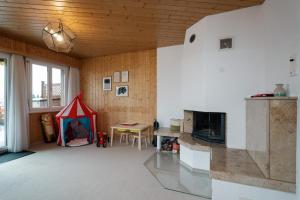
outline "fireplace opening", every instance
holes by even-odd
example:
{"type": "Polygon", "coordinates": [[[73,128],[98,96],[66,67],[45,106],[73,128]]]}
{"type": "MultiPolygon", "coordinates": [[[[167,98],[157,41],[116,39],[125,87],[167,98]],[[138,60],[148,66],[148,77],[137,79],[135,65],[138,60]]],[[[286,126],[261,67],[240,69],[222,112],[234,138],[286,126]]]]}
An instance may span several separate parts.
{"type": "Polygon", "coordinates": [[[200,139],[208,142],[225,144],[225,133],[226,113],[208,112],[200,112],[194,111],[193,114],[193,126],[192,137],[196,139],[200,139]]]}

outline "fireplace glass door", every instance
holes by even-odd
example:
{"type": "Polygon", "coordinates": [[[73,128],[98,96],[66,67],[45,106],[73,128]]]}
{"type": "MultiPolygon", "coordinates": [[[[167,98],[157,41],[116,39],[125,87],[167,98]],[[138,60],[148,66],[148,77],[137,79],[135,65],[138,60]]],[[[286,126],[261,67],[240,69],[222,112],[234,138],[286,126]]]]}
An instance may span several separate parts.
{"type": "Polygon", "coordinates": [[[221,143],[225,143],[225,118],[226,114],[224,113],[208,112],[196,112],[195,110],[194,115],[193,131],[192,136],[195,138],[204,140],[210,142],[221,143]]]}

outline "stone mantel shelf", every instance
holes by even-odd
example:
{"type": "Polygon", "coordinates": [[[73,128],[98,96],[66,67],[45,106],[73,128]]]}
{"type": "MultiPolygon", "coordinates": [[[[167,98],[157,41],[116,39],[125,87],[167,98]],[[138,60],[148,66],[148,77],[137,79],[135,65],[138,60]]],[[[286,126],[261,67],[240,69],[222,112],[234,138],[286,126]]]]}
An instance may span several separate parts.
{"type": "Polygon", "coordinates": [[[210,171],[210,176],[214,179],[243,184],[253,186],[265,188],[282,191],[286,192],[295,193],[296,189],[296,184],[292,183],[275,180],[270,179],[265,177],[254,161],[252,160],[250,156],[246,150],[225,148],[225,145],[216,144],[212,144],[204,141],[195,141],[189,133],[184,133],[179,137],[178,142],[185,147],[195,151],[200,151],[211,152],[210,171]]]}

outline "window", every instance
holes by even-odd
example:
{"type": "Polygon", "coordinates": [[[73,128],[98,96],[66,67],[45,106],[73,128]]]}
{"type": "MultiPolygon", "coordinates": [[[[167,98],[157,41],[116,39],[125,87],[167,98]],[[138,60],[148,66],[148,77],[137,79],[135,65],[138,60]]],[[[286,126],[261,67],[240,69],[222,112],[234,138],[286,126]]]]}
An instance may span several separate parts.
{"type": "Polygon", "coordinates": [[[60,107],[65,105],[63,100],[64,98],[64,93],[63,95],[64,90],[62,90],[64,84],[63,84],[62,80],[64,80],[64,74],[62,69],[56,68],[52,68],[52,85],[51,83],[52,90],[51,88],[52,94],[51,103],[53,107],[60,107]]]}
{"type": "Polygon", "coordinates": [[[7,141],[6,143],[7,133],[6,123],[7,119],[7,97],[8,73],[7,74],[8,69],[8,65],[9,55],[0,53],[0,154],[6,151],[7,147],[6,149],[7,141]]]}
{"type": "Polygon", "coordinates": [[[48,90],[47,86],[48,80],[48,67],[46,66],[34,64],[33,63],[31,68],[32,80],[32,96],[31,94],[32,100],[32,108],[48,108],[48,90]]]}
{"type": "Polygon", "coordinates": [[[0,150],[7,145],[6,144],[6,81],[6,59],[0,58],[0,150]]]}
{"type": "Polygon", "coordinates": [[[67,68],[61,66],[39,62],[38,61],[28,60],[29,84],[30,106],[31,111],[43,111],[47,110],[49,111],[54,110],[58,110],[65,106],[66,88],[66,72],[67,68]]]}

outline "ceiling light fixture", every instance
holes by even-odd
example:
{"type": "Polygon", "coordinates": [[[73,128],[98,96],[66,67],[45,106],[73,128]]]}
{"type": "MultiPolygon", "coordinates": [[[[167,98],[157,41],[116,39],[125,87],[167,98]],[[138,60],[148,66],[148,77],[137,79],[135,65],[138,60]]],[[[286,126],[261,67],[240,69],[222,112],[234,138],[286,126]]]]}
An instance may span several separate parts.
{"type": "Polygon", "coordinates": [[[76,37],[72,31],[66,26],[62,24],[61,20],[60,20],[56,22],[52,22],[46,25],[43,29],[42,33],[42,37],[44,41],[48,48],[57,52],[61,52],[68,53],[73,49],[74,45],[74,40],[76,37]]]}

